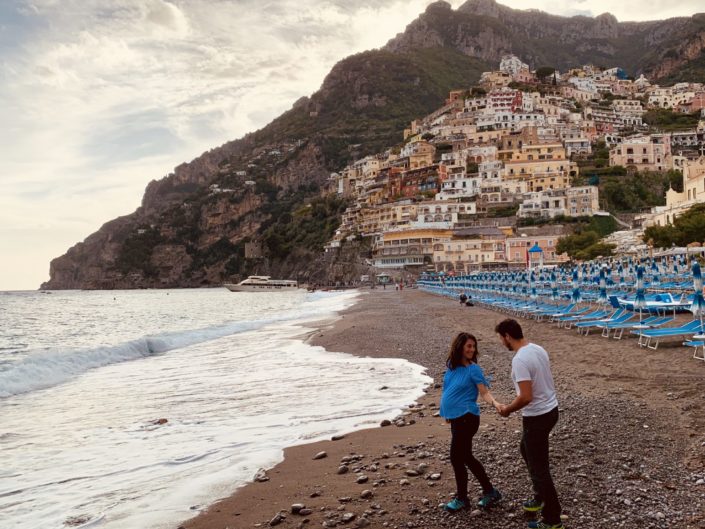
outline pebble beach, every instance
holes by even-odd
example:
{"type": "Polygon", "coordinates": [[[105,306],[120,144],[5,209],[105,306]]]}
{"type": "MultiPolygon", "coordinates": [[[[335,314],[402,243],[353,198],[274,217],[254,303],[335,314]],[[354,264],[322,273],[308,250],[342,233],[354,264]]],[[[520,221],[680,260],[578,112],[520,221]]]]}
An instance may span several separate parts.
{"type": "MultiPolygon", "coordinates": [[[[320,527],[453,528],[527,527],[521,503],[531,496],[529,477],[518,449],[521,427],[519,414],[503,419],[483,402],[481,424],[473,448],[504,500],[487,511],[473,508],[451,515],[439,507],[453,497],[455,486],[449,455],[450,430],[438,413],[445,357],[452,337],[461,330],[477,335],[481,366],[492,379],[492,392],[499,402],[508,402],[515,396],[510,377],[512,353],[505,349],[494,334],[494,326],[507,315],[475,306],[469,308],[453,300],[410,289],[362,290],[360,301],[332,322],[325,322],[306,339],[314,345],[359,356],[401,358],[423,366],[433,379],[424,396],[399,415],[384,421],[379,427],[339,435],[330,440],[287,448],[283,462],[189,520],[179,525],[179,529],[228,529],[277,526],[287,528],[320,527]]],[[[529,340],[541,345],[549,352],[560,405],[560,419],[551,437],[552,474],[563,506],[565,527],[584,529],[614,527],[633,529],[676,527],[684,529],[705,529],[705,363],[691,358],[692,353],[677,342],[662,344],[656,351],[639,348],[634,337],[619,341],[597,335],[584,336],[548,323],[519,319],[529,340]]],[[[470,497],[480,496],[480,488],[470,477],[470,497]]]]}

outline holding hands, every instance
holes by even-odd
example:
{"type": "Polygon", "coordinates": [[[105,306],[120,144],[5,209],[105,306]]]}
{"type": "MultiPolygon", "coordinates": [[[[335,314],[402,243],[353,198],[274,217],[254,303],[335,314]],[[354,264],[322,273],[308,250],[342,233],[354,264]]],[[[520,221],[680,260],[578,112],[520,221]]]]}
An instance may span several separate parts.
{"type": "Polygon", "coordinates": [[[493,400],[492,404],[493,404],[497,412],[503,417],[509,417],[510,413],[512,413],[508,410],[508,406],[504,405],[499,402],[495,400],[493,400]]]}

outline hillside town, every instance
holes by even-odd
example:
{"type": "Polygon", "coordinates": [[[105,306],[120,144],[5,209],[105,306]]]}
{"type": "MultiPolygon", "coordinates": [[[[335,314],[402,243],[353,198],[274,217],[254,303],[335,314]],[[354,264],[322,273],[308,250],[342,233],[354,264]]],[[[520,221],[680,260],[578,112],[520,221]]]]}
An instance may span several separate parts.
{"type": "Polygon", "coordinates": [[[589,159],[597,144],[609,149],[609,167],[623,166],[629,173],[680,171],[683,176],[683,191],[668,190],[665,204],[634,218],[635,226],[612,236],[621,251],[635,251],[645,246],[640,236],[646,226],[667,225],[697,202],[705,202],[705,87],[699,83],[681,83],[665,88],[649,82],[645,77],[629,78],[621,68],[602,69],[589,65],[563,73],[550,69],[531,70],[528,65],[512,55],[503,57],[498,71],[485,72],[475,88],[450,92],[444,106],[421,119],[412,121],[404,133],[404,144],[355,161],[330,177],[337,194],[350,200],[337,233],[325,248],[330,252],[353,238],[370,238],[372,249],[371,264],[378,269],[462,273],[480,269],[516,268],[531,265],[559,265],[570,258],[556,249],[560,238],[570,232],[569,219],[611,215],[602,210],[598,187],[580,179],[580,161],[589,159]],[[701,118],[691,130],[664,131],[643,122],[644,113],[656,108],[701,118]]]}

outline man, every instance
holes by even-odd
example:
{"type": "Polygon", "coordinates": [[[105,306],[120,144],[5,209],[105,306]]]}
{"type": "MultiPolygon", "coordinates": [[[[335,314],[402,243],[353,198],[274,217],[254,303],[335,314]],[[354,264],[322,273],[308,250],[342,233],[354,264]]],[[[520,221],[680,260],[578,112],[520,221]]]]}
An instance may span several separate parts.
{"type": "Polygon", "coordinates": [[[521,409],[523,430],[520,447],[521,454],[527,465],[534,491],[534,498],[524,503],[524,510],[528,512],[542,512],[542,520],[530,522],[528,527],[538,529],[564,529],[560,516],[561,508],[555,487],[549,470],[549,433],[558,421],[558,404],[548,354],[543,348],[530,342],[525,338],[521,327],[515,319],[505,319],[494,328],[507,349],[516,353],[512,361],[512,378],[518,396],[509,404],[505,405],[495,402],[496,409],[503,417],[507,417],[512,413],[521,409]]]}

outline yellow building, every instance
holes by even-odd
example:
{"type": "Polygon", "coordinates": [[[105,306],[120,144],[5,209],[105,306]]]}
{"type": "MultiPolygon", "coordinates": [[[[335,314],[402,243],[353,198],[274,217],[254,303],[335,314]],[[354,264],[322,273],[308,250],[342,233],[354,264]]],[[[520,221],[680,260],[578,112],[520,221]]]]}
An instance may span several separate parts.
{"type": "Polygon", "coordinates": [[[577,164],[567,159],[564,146],[560,143],[542,143],[538,144],[524,144],[517,149],[513,150],[509,159],[505,161],[505,178],[509,180],[518,179],[527,181],[529,191],[542,191],[548,189],[563,189],[569,186],[572,177],[576,175],[578,171],[577,164]]]}
{"type": "Polygon", "coordinates": [[[373,248],[373,258],[374,266],[378,268],[399,269],[414,267],[420,270],[432,263],[435,246],[445,244],[452,236],[452,229],[409,229],[405,230],[383,232],[375,242],[373,248]]]}
{"type": "Polygon", "coordinates": [[[692,161],[686,161],[683,165],[683,192],[679,193],[670,188],[666,194],[666,205],[654,208],[651,214],[646,217],[643,223],[646,226],[656,225],[663,226],[673,223],[676,217],[682,214],[695,204],[705,202],[705,156],[701,156],[699,159],[692,161]]]}
{"type": "Polygon", "coordinates": [[[460,274],[480,269],[506,267],[505,248],[506,233],[495,227],[473,227],[456,230],[451,239],[444,241],[439,241],[433,245],[433,263],[436,271],[454,272],[460,274]]]}

